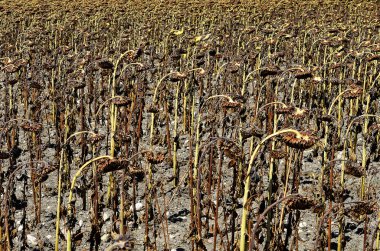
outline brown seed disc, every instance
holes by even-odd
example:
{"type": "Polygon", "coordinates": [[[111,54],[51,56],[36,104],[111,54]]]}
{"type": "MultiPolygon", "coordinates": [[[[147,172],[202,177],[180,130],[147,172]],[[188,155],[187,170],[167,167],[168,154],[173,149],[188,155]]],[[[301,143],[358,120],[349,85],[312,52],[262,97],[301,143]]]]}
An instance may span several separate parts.
{"type": "Polygon", "coordinates": [[[232,101],[226,101],[222,103],[222,107],[227,108],[233,108],[231,109],[241,107],[241,103],[232,101]]]}
{"type": "Polygon", "coordinates": [[[88,139],[91,144],[95,144],[100,141],[104,139],[105,137],[105,135],[97,134],[91,134],[91,135],[88,139]]]}
{"type": "Polygon", "coordinates": [[[317,137],[313,136],[310,132],[300,132],[300,135],[297,136],[297,135],[293,133],[289,133],[283,134],[282,139],[283,142],[290,147],[302,150],[305,150],[313,146],[317,141],[317,137]]]}
{"type": "Polygon", "coordinates": [[[178,72],[174,72],[176,73],[171,74],[169,78],[170,81],[173,82],[177,82],[186,78],[187,76],[187,74],[178,72]]]}
{"type": "Polygon", "coordinates": [[[370,134],[374,134],[378,132],[380,129],[380,124],[378,123],[371,125],[368,129],[368,133],[370,134]]]}
{"type": "Polygon", "coordinates": [[[99,173],[106,173],[124,169],[128,167],[128,161],[120,159],[113,159],[111,160],[106,160],[100,163],[100,164],[97,171],[99,173]]]}
{"type": "Polygon", "coordinates": [[[13,73],[18,71],[19,70],[19,66],[17,66],[13,64],[9,64],[7,65],[3,68],[5,72],[9,73],[13,73]]]}
{"type": "Polygon", "coordinates": [[[294,111],[294,107],[290,106],[281,106],[283,107],[276,108],[275,111],[278,114],[289,114],[293,112],[294,111]]]}
{"type": "Polygon", "coordinates": [[[278,68],[274,66],[268,66],[270,67],[266,67],[262,69],[261,68],[260,75],[262,77],[271,76],[279,74],[280,72],[278,68]]]}
{"type": "Polygon", "coordinates": [[[40,90],[43,89],[43,86],[35,81],[32,81],[29,85],[30,88],[36,89],[40,90]]]}
{"type": "Polygon", "coordinates": [[[49,166],[45,166],[42,170],[40,170],[36,177],[35,182],[37,184],[43,182],[47,180],[49,174],[56,170],[58,170],[59,166],[60,165],[47,165],[49,166]]]}
{"type": "Polygon", "coordinates": [[[7,80],[7,84],[12,86],[16,84],[18,81],[17,79],[12,79],[8,81],[7,80]]]}
{"type": "Polygon", "coordinates": [[[305,210],[309,209],[313,207],[317,204],[314,200],[303,196],[299,196],[297,197],[291,198],[286,201],[285,204],[288,209],[293,210],[305,210]]]}
{"type": "Polygon", "coordinates": [[[350,90],[344,93],[343,96],[344,98],[349,99],[354,99],[360,97],[363,93],[363,88],[359,86],[355,85],[351,85],[350,90]]]}
{"type": "Polygon", "coordinates": [[[35,123],[25,122],[21,124],[21,128],[25,131],[30,132],[38,132],[42,131],[42,124],[38,123],[35,123]]]}
{"type": "Polygon", "coordinates": [[[309,113],[308,109],[304,109],[298,108],[296,107],[293,111],[290,116],[295,119],[301,119],[305,118],[308,114],[309,113]]]}
{"type": "Polygon", "coordinates": [[[68,86],[71,88],[76,89],[74,90],[82,89],[86,87],[86,85],[85,81],[72,81],[68,83],[68,86]]]}
{"type": "Polygon", "coordinates": [[[19,59],[13,62],[13,64],[17,67],[21,67],[26,66],[28,62],[26,61],[28,60],[23,59],[19,59]]]}
{"type": "Polygon", "coordinates": [[[158,113],[159,112],[159,108],[157,106],[151,105],[147,108],[147,112],[152,113],[158,113]]]}
{"type": "Polygon", "coordinates": [[[7,159],[11,157],[11,154],[9,152],[1,151],[0,152],[0,159],[7,159]]]}
{"type": "Polygon", "coordinates": [[[159,153],[155,154],[152,152],[148,152],[145,154],[145,158],[146,157],[148,162],[152,164],[158,164],[163,162],[165,158],[165,155],[163,153],[159,153]]]}
{"type": "Polygon", "coordinates": [[[305,79],[313,77],[312,73],[310,71],[306,70],[302,71],[297,71],[295,74],[295,78],[298,79],[305,79]]]}
{"type": "Polygon", "coordinates": [[[361,177],[365,175],[365,171],[359,163],[351,161],[347,161],[345,166],[344,173],[350,175],[351,175],[355,177],[361,177]]]}
{"type": "Polygon", "coordinates": [[[114,66],[112,62],[108,60],[104,59],[99,61],[98,60],[98,64],[99,68],[104,69],[113,69],[114,66]]]}
{"type": "Polygon", "coordinates": [[[120,97],[113,99],[112,102],[113,103],[116,105],[121,106],[125,106],[131,103],[131,100],[129,98],[125,97],[122,98],[120,97]]]}
{"type": "Polygon", "coordinates": [[[139,167],[133,166],[129,166],[129,170],[128,170],[130,175],[138,180],[143,180],[144,176],[145,178],[145,173],[143,169],[139,167]]]}
{"type": "Polygon", "coordinates": [[[360,202],[344,210],[344,214],[350,218],[355,221],[360,221],[362,217],[366,215],[370,215],[379,210],[379,207],[376,201],[363,201],[365,202],[360,202]]]}
{"type": "Polygon", "coordinates": [[[380,59],[380,55],[374,55],[367,58],[368,63],[369,62],[374,61],[379,61],[380,59]]]}
{"type": "Polygon", "coordinates": [[[324,114],[326,115],[321,115],[318,119],[321,121],[328,122],[332,122],[334,119],[335,118],[331,115],[330,115],[324,114]]]}

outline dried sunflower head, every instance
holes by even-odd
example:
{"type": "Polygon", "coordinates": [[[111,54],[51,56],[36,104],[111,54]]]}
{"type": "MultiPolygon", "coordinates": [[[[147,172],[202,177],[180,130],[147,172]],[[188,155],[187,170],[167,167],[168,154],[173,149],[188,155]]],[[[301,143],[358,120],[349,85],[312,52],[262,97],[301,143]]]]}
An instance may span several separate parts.
{"type": "Polygon", "coordinates": [[[202,76],[206,75],[206,73],[207,73],[205,69],[202,68],[197,71],[197,76],[201,77],[202,76]]]}
{"type": "Polygon", "coordinates": [[[357,85],[354,84],[349,87],[351,88],[347,90],[343,95],[344,98],[349,99],[353,99],[357,98],[363,94],[363,88],[357,85]]]}
{"type": "Polygon", "coordinates": [[[373,214],[375,212],[379,209],[379,207],[376,201],[365,201],[357,203],[356,204],[344,210],[344,214],[349,217],[353,220],[356,221],[360,221],[362,216],[367,215],[373,214]]]}
{"type": "Polygon", "coordinates": [[[99,60],[97,63],[98,67],[102,69],[108,69],[106,70],[113,69],[114,66],[112,62],[106,59],[101,59],[103,60],[99,60]]]}
{"type": "Polygon", "coordinates": [[[42,131],[42,124],[38,123],[30,122],[25,122],[21,124],[21,128],[25,131],[30,132],[38,132],[42,131]]]}
{"type": "Polygon", "coordinates": [[[276,75],[280,73],[280,71],[278,67],[274,66],[267,66],[269,67],[265,67],[260,70],[260,76],[263,77],[276,75]]]}
{"type": "Polygon", "coordinates": [[[241,107],[241,103],[233,101],[226,101],[222,103],[222,107],[225,108],[229,108],[233,109],[235,108],[239,108],[241,107]]]}
{"type": "Polygon", "coordinates": [[[186,78],[187,76],[187,74],[185,73],[178,72],[174,72],[174,73],[170,75],[169,80],[172,82],[177,82],[186,78]]]}
{"type": "Polygon", "coordinates": [[[374,61],[379,61],[380,59],[380,54],[378,55],[373,55],[367,58],[368,63],[369,62],[374,61]]]}
{"type": "Polygon", "coordinates": [[[225,155],[231,159],[238,160],[236,159],[241,159],[241,151],[240,147],[236,145],[233,141],[222,140],[221,148],[224,152],[225,155]]]}
{"type": "Polygon", "coordinates": [[[308,109],[303,109],[296,107],[295,107],[291,114],[291,117],[297,119],[302,119],[306,117],[308,115],[309,111],[308,109]]]}
{"type": "Polygon", "coordinates": [[[276,108],[275,111],[277,114],[289,114],[293,112],[295,108],[292,106],[283,105],[283,106],[276,108]]]}
{"type": "Polygon", "coordinates": [[[43,182],[47,180],[48,179],[48,175],[59,168],[59,165],[57,164],[52,165],[48,164],[50,165],[45,166],[41,169],[37,175],[36,180],[35,178],[35,183],[38,184],[43,182]]]}
{"type": "Polygon", "coordinates": [[[31,81],[33,82],[30,82],[29,87],[31,88],[40,90],[44,88],[44,86],[39,83],[35,81],[31,81]]]}
{"type": "Polygon", "coordinates": [[[330,115],[324,114],[326,115],[322,115],[318,117],[319,122],[320,121],[327,122],[332,122],[335,118],[331,115],[330,115]]]}
{"type": "Polygon", "coordinates": [[[85,81],[79,81],[73,80],[75,81],[71,81],[68,83],[68,87],[71,88],[76,89],[74,90],[82,89],[86,87],[86,85],[85,81]]]}
{"type": "Polygon", "coordinates": [[[379,132],[380,128],[380,123],[376,123],[372,125],[368,128],[368,133],[374,135],[372,134],[377,134],[375,133],[379,132]]]}
{"type": "Polygon", "coordinates": [[[150,104],[152,105],[149,105],[148,109],[147,107],[147,112],[152,113],[158,113],[159,111],[159,110],[158,106],[154,105],[150,104]]]}
{"type": "Polygon", "coordinates": [[[227,69],[230,73],[234,73],[238,72],[239,68],[240,70],[241,64],[241,63],[236,62],[232,62],[228,65],[227,69]]]}
{"type": "Polygon", "coordinates": [[[7,73],[12,73],[17,72],[20,68],[20,66],[17,66],[13,64],[9,64],[7,65],[2,69],[7,73]]]}
{"type": "Polygon", "coordinates": [[[344,173],[350,175],[354,176],[355,177],[361,177],[365,175],[365,171],[359,163],[350,160],[348,161],[347,161],[345,166],[344,173]]]}
{"type": "Polygon", "coordinates": [[[4,151],[0,151],[0,160],[7,159],[11,157],[11,154],[8,152],[4,151]]]}
{"type": "Polygon", "coordinates": [[[304,131],[303,132],[299,132],[299,134],[290,133],[286,133],[282,135],[282,141],[287,145],[290,147],[302,150],[305,150],[313,146],[317,141],[317,137],[313,136],[310,132],[304,131]]]}
{"type": "Polygon", "coordinates": [[[19,59],[17,60],[16,60],[12,63],[17,67],[22,67],[27,65],[28,61],[25,59],[19,59]]]}
{"type": "Polygon", "coordinates": [[[152,164],[158,164],[163,162],[165,158],[165,155],[163,153],[159,153],[155,154],[152,152],[150,151],[146,153],[145,156],[148,162],[152,164]]]}
{"type": "Polygon", "coordinates": [[[296,196],[298,197],[289,198],[285,203],[286,207],[291,210],[306,210],[311,208],[317,205],[316,201],[314,201],[314,200],[304,196],[296,196]]]}
{"type": "Polygon", "coordinates": [[[106,173],[124,169],[128,167],[128,161],[121,159],[113,159],[111,160],[106,160],[100,163],[100,164],[97,171],[99,173],[106,173]]]}
{"type": "Polygon", "coordinates": [[[145,178],[145,173],[143,169],[139,167],[135,166],[129,166],[129,170],[128,170],[130,175],[138,180],[143,180],[144,176],[145,178]]]}
{"type": "Polygon", "coordinates": [[[131,102],[130,98],[126,97],[116,97],[118,98],[114,98],[112,101],[112,103],[118,106],[125,106],[131,103],[131,102]]]}
{"type": "Polygon", "coordinates": [[[5,65],[11,64],[12,62],[12,61],[9,57],[5,57],[1,59],[0,62],[5,65]]]}
{"type": "Polygon", "coordinates": [[[298,79],[305,79],[313,77],[312,73],[308,70],[300,70],[295,73],[295,78],[298,79]]]}
{"type": "Polygon", "coordinates": [[[15,85],[18,81],[17,79],[12,79],[7,81],[7,85],[11,85],[11,86],[15,85]]]}
{"type": "Polygon", "coordinates": [[[246,139],[247,139],[253,136],[261,138],[265,133],[265,131],[255,126],[254,126],[252,127],[251,127],[241,130],[241,133],[243,140],[246,139]]]}
{"type": "Polygon", "coordinates": [[[99,134],[91,134],[89,138],[90,139],[88,139],[91,144],[95,144],[100,141],[104,139],[105,137],[105,135],[99,134]]]}

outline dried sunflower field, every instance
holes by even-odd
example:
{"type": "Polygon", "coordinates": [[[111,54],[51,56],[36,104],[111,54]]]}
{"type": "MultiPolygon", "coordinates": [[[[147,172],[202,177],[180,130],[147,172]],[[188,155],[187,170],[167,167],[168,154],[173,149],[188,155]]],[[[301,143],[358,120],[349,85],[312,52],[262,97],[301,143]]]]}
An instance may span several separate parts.
{"type": "Polygon", "coordinates": [[[0,0],[0,251],[21,250],[222,250],[226,251],[267,250],[380,250],[380,1],[290,0],[279,1],[155,0],[147,1],[95,0],[72,1],[0,0]]]}

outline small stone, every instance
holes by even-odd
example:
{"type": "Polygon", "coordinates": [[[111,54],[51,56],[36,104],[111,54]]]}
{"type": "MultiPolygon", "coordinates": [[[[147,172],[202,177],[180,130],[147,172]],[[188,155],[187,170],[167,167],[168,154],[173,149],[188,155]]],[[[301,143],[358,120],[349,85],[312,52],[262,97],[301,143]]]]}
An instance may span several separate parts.
{"type": "Polygon", "coordinates": [[[171,239],[175,239],[176,238],[176,234],[170,234],[169,237],[171,239]]]}
{"type": "Polygon", "coordinates": [[[187,217],[185,216],[179,216],[178,219],[179,217],[182,221],[186,221],[187,219],[187,217]]]}
{"type": "MultiPolygon", "coordinates": [[[[135,204],[136,212],[142,211],[144,207],[143,203],[139,202],[138,202],[135,204]]],[[[130,208],[131,212],[133,209],[133,208],[131,205],[130,208]]]]}
{"type": "Polygon", "coordinates": [[[288,222],[288,218],[285,218],[284,221],[284,225],[287,225],[289,221],[288,222]]]}
{"type": "Polygon", "coordinates": [[[103,214],[103,221],[105,222],[110,219],[110,217],[109,213],[105,212],[103,214]]]}
{"type": "Polygon", "coordinates": [[[335,238],[339,236],[339,231],[333,231],[331,234],[331,238],[335,238]]]}
{"type": "Polygon", "coordinates": [[[101,240],[102,242],[106,242],[110,240],[110,234],[105,234],[101,236],[101,240]]]}
{"type": "Polygon", "coordinates": [[[28,234],[27,237],[27,244],[31,247],[36,247],[38,244],[37,238],[32,235],[28,234]]]}
{"type": "Polygon", "coordinates": [[[307,223],[305,222],[300,222],[299,225],[300,228],[305,228],[307,225],[307,223]]]}
{"type": "Polygon", "coordinates": [[[309,241],[310,238],[306,235],[299,235],[299,240],[303,242],[305,242],[309,241]]]}

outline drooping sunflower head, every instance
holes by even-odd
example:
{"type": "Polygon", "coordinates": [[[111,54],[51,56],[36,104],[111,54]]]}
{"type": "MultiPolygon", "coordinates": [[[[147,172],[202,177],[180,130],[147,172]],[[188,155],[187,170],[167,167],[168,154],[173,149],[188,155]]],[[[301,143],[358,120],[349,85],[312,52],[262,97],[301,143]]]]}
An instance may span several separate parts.
{"type": "Polygon", "coordinates": [[[282,137],[282,141],[287,145],[290,147],[302,150],[305,150],[312,147],[317,142],[318,138],[307,131],[301,131],[303,132],[299,132],[299,134],[289,133],[285,133],[282,137]]]}

